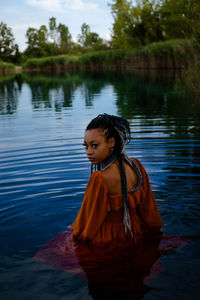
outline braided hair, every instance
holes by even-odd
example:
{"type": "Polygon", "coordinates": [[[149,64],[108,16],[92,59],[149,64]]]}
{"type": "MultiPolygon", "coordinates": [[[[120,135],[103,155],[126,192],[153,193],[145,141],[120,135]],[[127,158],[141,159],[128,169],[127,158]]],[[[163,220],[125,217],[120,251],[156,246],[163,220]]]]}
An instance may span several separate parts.
{"type": "Polygon", "coordinates": [[[107,140],[113,136],[115,140],[115,145],[113,150],[113,154],[116,155],[119,165],[121,180],[122,193],[123,197],[124,207],[124,221],[125,235],[129,229],[130,234],[133,236],[130,219],[128,200],[127,183],[126,174],[124,164],[125,154],[124,152],[126,144],[130,141],[130,129],[128,121],[124,118],[104,113],[99,115],[90,122],[86,128],[86,130],[97,129],[101,129],[105,132],[105,136],[107,140]]]}
{"type": "Polygon", "coordinates": [[[117,157],[124,153],[125,145],[129,143],[130,137],[130,129],[128,121],[124,118],[104,113],[99,115],[90,122],[86,128],[86,132],[87,130],[96,129],[101,129],[105,131],[105,135],[107,140],[112,137],[116,138],[115,139],[114,153],[118,156],[117,157]]]}

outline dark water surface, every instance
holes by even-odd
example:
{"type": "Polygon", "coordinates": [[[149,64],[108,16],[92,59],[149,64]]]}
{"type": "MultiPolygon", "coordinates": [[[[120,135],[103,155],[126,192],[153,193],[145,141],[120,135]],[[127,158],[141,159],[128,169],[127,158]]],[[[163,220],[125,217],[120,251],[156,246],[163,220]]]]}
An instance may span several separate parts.
{"type": "Polygon", "coordinates": [[[78,74],[50,76],[46,75],[20,75],[0,81],[0,246],[0,300],[65,299],[93,299],[88,294],[87,283],[74,275],[34,261],[32,257],[48,240],[65,230],[73,222],[80,207],[85,188],[90,172],[90,165],[86,158],[82,144],[85,125],[98,114],[105,112],[125,117],[130,121],[132,139],[127,148],[128,155],[136,157],[141,160],[148,173],[164,224],[164,234],[190,236],[191,240],[186,246],[160,258],[165,269],[151,284],[151,290],[144,296],[146,300],[160,299],[193,300],[200,299],[200,242],[199,238],[200,226],[199,220],[200,214],[200,105],[175,82],[164,77],[154,80],[131,74],[110,74],[101,75],[89,74],[78,74]]]}

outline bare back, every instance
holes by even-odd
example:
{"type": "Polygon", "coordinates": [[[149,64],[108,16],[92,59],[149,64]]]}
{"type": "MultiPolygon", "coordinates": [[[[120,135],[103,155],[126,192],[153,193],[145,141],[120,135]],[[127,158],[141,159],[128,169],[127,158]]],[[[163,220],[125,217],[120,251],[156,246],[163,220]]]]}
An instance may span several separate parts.
{"type": "MultiPolygon", "coordinates": [[[[117,195],[122,194],[121,185],[121,180],[119,166],[118,162],[115,162],[107,169],[103,171],[102,172],[103,177],[108,187],[111,194],[117,195]]],[[[125,167],[127,182],[127,191],[129,191],[136,187],[138,183],[138,179],[137,176],[131,167],[125,162],[125,167]]]]}

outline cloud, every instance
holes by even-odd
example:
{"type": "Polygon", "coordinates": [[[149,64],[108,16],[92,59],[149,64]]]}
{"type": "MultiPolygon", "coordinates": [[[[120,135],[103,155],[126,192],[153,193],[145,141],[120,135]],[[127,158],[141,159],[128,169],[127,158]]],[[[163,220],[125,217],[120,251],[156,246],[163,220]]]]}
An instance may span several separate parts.
{"type": "Polygon", "coordinates": [[[68,10],[81,11],[96,10],[98,9],[98,5],[95,3],[87,2],[85,2],[82,0],[39,0],[27,0],[26,3],[27,5],[39,8],[41,8],[48,11],[57,12],[63,12],[63,10],[68,10]]]}
{"type": "Polygon", "coordinates": [[[38,23],[25,23],[27,24],[23,23],[25,24],[17,24],[14,26],[14,30],[17,31],[24,31],[28,29],[29,27],[38,28],[42,25],[38,23]]]}

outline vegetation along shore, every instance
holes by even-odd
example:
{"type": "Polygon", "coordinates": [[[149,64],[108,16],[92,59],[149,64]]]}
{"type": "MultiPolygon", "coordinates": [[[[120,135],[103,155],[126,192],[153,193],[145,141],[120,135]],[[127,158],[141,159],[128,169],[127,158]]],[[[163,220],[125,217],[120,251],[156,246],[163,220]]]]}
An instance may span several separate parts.
{"type": "Polygon", "coordinates": [[[26,71],[48,71],[87,70],[93,71],[94,70],[100,71],[109,70],[120,70],[153,69],[186,69],[198,60],[200,54],[195,40],[191,41],[184,39],[174,40],[162,42],[156,42],[147,46],[143,46],[133,49],[123,49],[92,51],[78,55],[62,55],[28,59],[23,65],[23,69],[26,71]]]}

